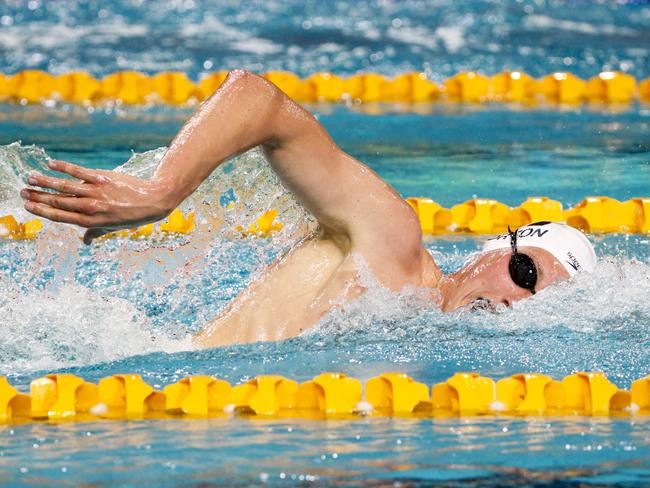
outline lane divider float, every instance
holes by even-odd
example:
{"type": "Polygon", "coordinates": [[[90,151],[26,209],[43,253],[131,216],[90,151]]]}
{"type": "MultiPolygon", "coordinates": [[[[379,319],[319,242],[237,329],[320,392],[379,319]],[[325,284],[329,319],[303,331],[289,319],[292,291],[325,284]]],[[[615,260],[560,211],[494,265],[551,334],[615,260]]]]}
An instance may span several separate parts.
{"type": "MultiPolygon", "coordinates": [[[[650,78],[638,81],[631,75],[618,71],[604,71],[585,81],[569,72],[555,72],[536,80],[522,71],[505,71],[489,77],[477,72],[461,72],[447,79],[440,86],[421,72],[408,72],[389,78],[377,73],[360,73],[345,78],[332,73],[316,73],[303,79],[287,71],[272,71],[262,74],[298,102],[316,103],[356,102],[361,103],[384,102],[417,103],[441,101],[470,103],[505,102],[568,104],[592,103],[625,104],[635,101],[650,102],[650,78]]],[[[89,105],[111,101],[127,105],[157,104],[176,105],[193,105],[206,99],[220,86],[228,75],[228,71],[219,71],[206,75],[196,83],[183,72],[162,72],[150,76],[136,71],[119,71],[98,80],[83,70],[56,75],[41,70],[24,70],[12,75],[0,73],[0,101],[24,104],[46,102],[51,100],[89,105]]]]}
{"type": "Polygon", "coordinates": [[[42,228],[42,222],[38,219],[34,219],[20,224],[12,215],[0,216],[0,238],[19,240],[30,240],[35,238],[42,228]]]}
{"type": "Polygon", "coordinates": [[[158,390],[144,381],[139,374],[118,374],[101,379],[96,385],[72,374],[49,374],[31,381],[29,393],[20,392],[4,378],[0,376],[0,423],[21,423],[39,421],[164,418],[219,417],[233,415],[264,418],[357,418],[361,416],[388,416],[425,418],[447,416],[501,415],[528,416],[650,416],[650,375],[632,382],[630,390],[621,390],[599,372],[580,372],[567,376],[559,381],[542,374],[517,374],[497,381],[472,372],[458,372],[443,382],[430,386],[416,381],[402,373],[384,373],[363,383],[342,373],[326,372],[302,383],[277,375],[260,375],[243,384],[231,385],[225,380],[209,376],[189,376],[158,390]]]}
{"type": "Polygon", "coordinates": [[[424,233],[429,234],[470,233],[475,234],[492,234],[505,232],[508,226],[513,229],[538,221],[564,222],[587,233],[637,233],[644,234],[650,232],[650,198],[633,198],[624,202],[606,196],[589,196],[572,208],[564,209],[561,202],[545,197],[530,197],[517,207],[510,207],[493,199],[476,198],[453,206],[448,209],[428,198],[408,198],[407,200],[418,216],[424,233]]]}
{"type": "MultiPolygon", "coordinates": [[[[508,227],[515,229],[531,223],[541,221],[564,222],[587,233],[614,233],[645,234],[650,233],[650,198],[633,198],[624,202],[605,196],[589,196],[573,208],[564,209],[561,202],[545,197],[530,197],[517,207],[510,207],[493,199],[477,198],[446,208],[429,198],[410,197],[405,199],[418,216],[423,233],[433,235],[462,234],[495,234],[505,232],[508,227]]],[[[234,228],[235,232],[243,237],[271,237],[283,228],[283,224],[277,220],[278,210],[272,209],[263,213],[247,227],[239,225],[234,228]]],[[[42,228],[41,220],[35,219],[21,224],[11,215],[0,217],[0,238],[20,240],[30,240],[35,238],[42,228]]],[[[163,223],[158,224],[158,230],[164,234],[191,234],[195,229],[194,212],[184,213],[176,208],[163,223]]],[[[117,231],[106,235],[101,238],[123,238],[140,239],[150,237],[154,234],[155,224],[148,224],[137,228],[117,231]]],[[[232,209],[235,205],[231,203],[227,208],[232,209]]]]}

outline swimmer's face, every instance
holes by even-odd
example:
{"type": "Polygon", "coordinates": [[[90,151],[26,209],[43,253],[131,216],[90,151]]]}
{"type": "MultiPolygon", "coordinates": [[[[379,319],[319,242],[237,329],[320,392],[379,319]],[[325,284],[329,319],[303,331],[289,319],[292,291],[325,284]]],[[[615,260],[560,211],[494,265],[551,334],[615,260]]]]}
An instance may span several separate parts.
{"type": "MultiPolygon", "coordinates": [[[[511,250],[501,249],[480,254],[470,263],[453,275],[454,285],[449,288],[442,303],[442,310],[449,311],[464,307],[493,309],[499,304],[510,306],[513,302],[532,296],[531,291],[522,288],[515,284],[509,274],[508,267],[512,254],[511,250]]],[[[533,261],[537,269],[537,282],[535,288],[537,292],[560,280],[568,279],[570,275],[554,256],[544,249],[538,248],[521,246],[518,251],[529,256],[533,261]]]]}

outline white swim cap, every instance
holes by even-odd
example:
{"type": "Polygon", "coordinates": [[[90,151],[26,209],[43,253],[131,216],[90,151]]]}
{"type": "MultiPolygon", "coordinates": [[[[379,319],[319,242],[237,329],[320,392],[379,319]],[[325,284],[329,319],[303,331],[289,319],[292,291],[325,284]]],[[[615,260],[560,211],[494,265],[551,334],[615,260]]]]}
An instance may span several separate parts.
{"type": "MultiPolygon", "coordinates": [[[[563,223],[551,222],[537,222],[522,227],[517,230],[517,247],[531,246],[543,249],[551,253],[565,268],[572,277],[580,271],[592,272],[596,265],[596,257],[593,246],[584,234],[580,231],[563,223]]],[[[502,234],[488,240],[483,247],[484,252],[511,247],[509,234],[502,234]]]]}

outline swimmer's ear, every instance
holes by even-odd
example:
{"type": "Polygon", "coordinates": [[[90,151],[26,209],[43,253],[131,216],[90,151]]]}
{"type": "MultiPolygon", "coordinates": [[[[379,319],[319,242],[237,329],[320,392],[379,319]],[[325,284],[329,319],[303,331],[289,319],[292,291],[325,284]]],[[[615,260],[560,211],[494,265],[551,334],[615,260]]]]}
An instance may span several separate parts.
{"type": "Polygon", "coordinates": [[[83,238],[83,242],[87,245],[91,244],[93,239],[100,237],[110,232],[110,230],[108,229],[97,228],[93,228],[86,231],[83,238]]]}

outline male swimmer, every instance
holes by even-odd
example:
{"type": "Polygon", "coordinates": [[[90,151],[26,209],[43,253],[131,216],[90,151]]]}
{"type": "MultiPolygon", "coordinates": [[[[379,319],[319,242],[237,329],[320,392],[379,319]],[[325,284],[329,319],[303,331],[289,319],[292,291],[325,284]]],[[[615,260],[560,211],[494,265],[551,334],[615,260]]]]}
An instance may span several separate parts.
{"type": "Polygon", "coordinates": [[[131,228],[163,219],[198,187],[223,161],[260,145],[275,172],[319,222],[318,232],[299,243],[232,301],[227,308],[194,339],[205,347],[249,342],[279,340],[298,335],[343,300],[355,298],[365,291],[359,280],[359,261],[364,261],[380,284],[395,292],[409,285],[429,290],[431,300],[448,312],[471,304],[490,308],[525,298],[560,280],[567,279],[581,270],[591,271],[595,265],[595,252],[583,233],[560,223],[537,223],[489,240],[481,254],[458,272],[444,276],[423,244],[419,219],[400,195],[369,168],[340,150],[313,116],[266,79],[242,70],[232,71],[222,86],[202,105],[178,133],[151,180],[145,180],[113,171],[93,170],[54,160],[49,166],[82,182],[31,174],[28,184],[55,191],[54,193],[25,188],[21,193],[28,211],[42,217],[87,228],[83,241],[88,244],[95,238],[116,229],[131,228]]]}

